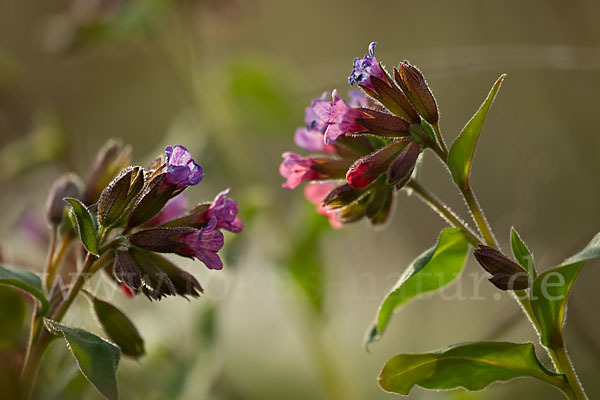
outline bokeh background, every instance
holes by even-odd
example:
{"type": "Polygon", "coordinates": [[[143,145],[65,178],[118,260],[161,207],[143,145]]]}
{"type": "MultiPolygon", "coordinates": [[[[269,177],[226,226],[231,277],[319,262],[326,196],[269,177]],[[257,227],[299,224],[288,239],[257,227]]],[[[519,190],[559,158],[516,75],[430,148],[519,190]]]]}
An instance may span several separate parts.
{"type": "MultiPolygon", "coordinates": [[[[184,143],[203,165],[207,176],[197,189],[187,191],[193,201],[210,200],[216,192],[230,186],[247,225],[240,238],[228,237],[225,271],[208,271],[199,263],[182,264],[199,278],[207,293],[198,300],[168,299],[151,304],[144,298],[130,300],[116,294],[113,300],[129,314],[146,339],[147,355],[139,361],[122,359],[118,377],[123,399],[392,399],[377,387],[376,376],[386,360],[396,353],[430,351],[453,343],[484,339],[520,341],[534,340],[533,331],[508,295],[496,296],[492,285],[472,283],[484,274],[470,256],[461,281],[443,292],[414,301],[396,314],[386,335],[366,353],[361,341],[380,301],[410,261],[434,243],[443,222],[416,198],[399,195],[393,217],[385,229],[375,231],[363,222],[334,231],[313,210],[300,191],[283,191],[278,170],[281,152],[294,149],[292,132],[303,123],[304,107],[326,90],[348,91],[347,77],[354,57],[363,55],[370,41],[378,41],[377,58],[390,67],[407,58],[425,73],[441,108],[441,126],[447,140],[453,140],[501,73],[509,74],[487,120],[474,163],[472,183],[504,249],[513,224],[535,253],[538,269],[546,269],[583,247],[599,229],[600,177],[598,117],[600,82],[600,3],[593,1],[413,1],[137,0],[0,0],[0,244],[4,260],[39,270],[46,250],[18,227],[24,212],[42,215],[46,193],[54,178],[69,169],[84,176],[99,147],[109,138],[119,138],[133,146],[135,162],[144,165],[168,144],[184,143]],[[293,280],[301,268],[322,273],[322,298],[317,285],[309,285],[312,302],[293,280]]],[[[591,399],[600,396],[600,323],[598,317],[600,271],[596,262],[583,269],[571,299],[566,333],[573,360],[591,399]]],[[[44,399],[96,399],[100,396],[83,380],[62,343],[54,344],[43,366],[37,394],[44,399]]],[[[494,384],[484,392],[427,392],[416,387],[410,396],[416,399],[561,399],[560,392],[534,380],[520,380],[507,384],[494,384]]],[[[4,288],[1,293],[3,386],[11,384],[12,355],[22,344],[29,304],[4,288]]],[[[465,209],[442,166],[428,153],[422,171],[422,182],[464,215],[465,209]]],[[[66,321],[100,333],[82,298],[66,321]]]]}

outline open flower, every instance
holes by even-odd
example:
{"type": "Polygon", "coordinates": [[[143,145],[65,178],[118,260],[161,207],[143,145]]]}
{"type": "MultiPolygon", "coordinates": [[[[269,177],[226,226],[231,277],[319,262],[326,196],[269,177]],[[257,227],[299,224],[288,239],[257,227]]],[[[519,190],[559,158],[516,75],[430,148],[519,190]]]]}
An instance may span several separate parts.
{"type": "Polygon", "coordinates": [[[317,163],[310,158],[307,158],[291,152],[287,152],[282,155],[284,159],[280,166],[280,173],[287,181],[281,186],[286,189],[292,189],[304,182],[316,179],[322,175],[311,167],[317,163]]]}
{"type": "Polygon", "coordinates": [[[213,217],[209,222],[206,227],[198,230],[178,236],[175,240],[185,245],[177,250],[178,254],[197,259],[201,261],[210,269],[220,270],[223,268],[223,264],[217,253],[223,246],[224,242],[224,237],[222,233],[216,229],[217,219],[213,217]]]}
{"type": "Polygon", "coordinates": [[[373,86],[369,77],[374,76],[382,80],[387,81],[387,78],[374,54],[374,49],[377,43],[378,42],[372,42],[369,46],[367,54],[361,58],[355,58],[353,64],[353,68],[351,73],[348,78],[348,80],[351,85],[358,84],[373,90],[373,86]]]}
{"type": "Polygon", "coordinates": [[[191,154],[183,145],[176,145],[172,147],[167,145],[166,150],[166,170],[167,174],[165,178],[164,184],[169,186],[176,185],[176,190],[182,189],[188,186],[193,186],[199,183],[203,177],[203,171],[201,166],[195,163],[191,154]]]}
{"type": "Polygon", "coordinates": [[[340,135],[364,132],[367,130],[358,123],[357,119],[365,117],[365,114],[358,109],[352,107],[338,95],[337,90],[332,91],[332,102],[321,102],[312,107],[322,122],[324,122],[327,126],[324,133],[325,144],[331,144],[335,142],[340,135]]]}
{"type": "Polygon", "coordinates": [[[205,219],[209,220],[216,219],[216,229],[224,229],[235,233],[239,233],[243,230],[243,225],[241,221],[237,216],[238,212],[238,208],[237,204],[233,199],[227,198],[230,189],[228,188],[218,194],[213,202],[205,213],[205,219]]]}

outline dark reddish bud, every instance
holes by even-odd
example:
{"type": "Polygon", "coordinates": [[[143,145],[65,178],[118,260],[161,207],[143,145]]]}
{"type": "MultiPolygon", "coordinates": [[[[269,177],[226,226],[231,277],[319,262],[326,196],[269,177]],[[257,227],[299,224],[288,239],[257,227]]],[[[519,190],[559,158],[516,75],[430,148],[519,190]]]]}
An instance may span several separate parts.
{"type": "Polygon", "coordinates": [[[157,267],[165,273],[172,283],[177,294],[184,297],[188,295],[194,297],[199,297],[203,290],[201,286],[194,276],[183,270],[178,267],[165,258],[157,254],[149,253],[148,257],[154,262],[157,267]]]}
{"type": "Polygon", "coordinates": [[[149,182],[147,182],[141,193],[137,198],[132,208],[127,221],[127,229],[143,224],[159,213],[169,199],[178,193],[175,185],[163,185],[167,174],[163,172],[154,176],[149,182]]]}
{"type": "Polygon", "coordinates": [[[145,253],[135,250],[130,250],[130,255],[140,272],[143,281],[142,292],[151,300],[159,300],[163,297],[176,295],[176,289],[166,273],[159,268],[150,256],[150,253],[145,253]]]}
{"type": "Polygon", "coordinates": [[[419,146],[416,142],[412,141],[391,164],[388,170],[388,181],[390,185],[395,185],[399,190],[409,180],[414,169],[418,158],[420,154],[420,150],[419,146]]]}
{"type": "Polygon", "coordinates": [[[414,107],[425,120],[431,124],[436,124],[439,118],[437,105],[434,97],[421,72],[415,67],[409,64],[406,60],[399,65],[399,69],[394,69],[395,80],[402,89],[414,107]]]}
{"type": "Polygon", "coordinates": [[[359,159],[351,166],[346,175],[346,179],[351,186],[355,188],[362,188],[374,180],[386,171],[391,163],[402,151],[410,142],[404,140],[400,140],[392,143],[369,155],[359,159]]]}
{"type": "Polygon", "coordinates": [[[360,109],[371,118],[358,118],[357,122],[363,126],[370,134],[386,137],[404,137],[410,135],[409,128],[409,123],[402,119],[393,115],[386,113],[365,108],[360,109]]]}
{"type": "Polygon", "coordinates": [[[141,248],[152,251],[164,253],[176,253],[180,250],[185,247],[185,244],[176,240],[179,236],[188,234],[197,231],[193,228],[183,227],[170,228],[164,227],[158,227],[138,231],[129,236],[130,243],[141,248]]]}
{"type": "Polygon", "coordinates": [[[62,199],[69,198],[79,198],[80,194],[79,178],[73,174],[66,174],[54,182],[50,190],[46,205],[46,218],[49,224],[56,227],[62,223],[66,204],[62,199]]]}
{"type": "Polygon", "coordinates": [[[323,205],[330,209],[334,209],[346,206],[355,201],[364,195],[366,193],[364,191],[354,188],[348,184],[344,184],[335,188],[325,197],[323,201],[323,205]]]}
{"type": "Polygon", "coordinates": [[[348,160],[342,159],[320,158],[311,158],[314,162],[310,168],[317,172],[321,175],[321,178],[333,179],[337,179],[344,178],[349,167],[351,166],[352,162],[348,160]]]}
{"type": "Polygon", "coordinates": [[[385,106],[389,111],[410,123],[419,123],[420,119],[419,115],[405,94],[397,87],[373,76],[370,77],[373,87],[373,91],[365,90],[369,94],[385,106]]]}
{"type": "Polygon", "coordinates": [[[97,206],[98,210],[98,222],[102,225],[107,227],[112,226],[118,223],[123,219],[123,215],[131,206],[144,185],[144,175],[143,170],[139,167],[129,167],[120,172],[102,192],[97,206]]]}
{"type": "Polygon", "coordinates": [[[140,272],[127,252],[117,252],[113,268],[114,277],[119,282],[123,283],[135,292],[139,291],[142,285],[142,280],[140,272]]]}
{"type": "Polygon", "coordinates": [[[494,276],[489,280],[497,287],[502,290],[525,290],[529,285],[529,277],[527,273],[521,266],[509,259],[499,251],[489,246],[480,245],[478,249],[474,250],[474,255],[477,260],[486,271],[494,276]]]}

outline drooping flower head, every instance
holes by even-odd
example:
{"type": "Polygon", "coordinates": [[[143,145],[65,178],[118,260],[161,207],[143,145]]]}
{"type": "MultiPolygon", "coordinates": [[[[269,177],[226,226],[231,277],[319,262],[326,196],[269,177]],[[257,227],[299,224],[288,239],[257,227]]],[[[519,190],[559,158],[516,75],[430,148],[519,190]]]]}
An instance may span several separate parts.
{"type": "Polygon", "coordinates": [[[374,54],[374,49],[377,43],[378,42],[372,42],[369,46],[367,54],[361,58],[355,58],[353,64],[353,68],[348,78],[348,80],[351,85],[358,84],[373,90],[373,86],[370,79],[370,76],[374,76],[382,80],[387,81],[386,75],[381,68],[374,54]]]}
{"type": "Polygon", "coordinates": [[[314,160],[289,152],[287,152],[282,155],[283,159],[284,159],[280,166],[280,173],[287,181],[281,186],[286,189],[292,189],[304,182],[313,180],[318,178],[322,175],[311,167],[316,164],[314,160]]]}
{"type": "Polygon", "coordinates": [[[231,189],[227,188],[227,189],[219,193],[212,204],[205,213],[205,217],[208,220],[216,220],[216,229],[224,229],[235,233],[239,233],[243,230],[243,225],[241,221],[237,216],[238,212],[238,208],[237,203],[232,199],[226,197],[231,189]]]}
{"type": "Polygon", "coordinates": [[[203,171],[201,166],[195,162],[190,152],[183,145],[177,145],[173,146],[167,146],[165,150],[166,154],[166,170],[167,174],[165,178],[165,185],[175,185],[177,190],[182,189],[188,186],[193,186],[199,183],[203,177],[203,171]]]}
{"type": "Polygon", "coordinates": [[[217,253],[223,246],[224,242],[224,237],[222,233],[216,229],[217,219],[213,217],[204,228],[188,233],[179,236],[175,239],[186,246],[178,249],[178,253],[182,255],[200,260],[210,269],[220,270],[223,268],[223,264],[217,253]]]}

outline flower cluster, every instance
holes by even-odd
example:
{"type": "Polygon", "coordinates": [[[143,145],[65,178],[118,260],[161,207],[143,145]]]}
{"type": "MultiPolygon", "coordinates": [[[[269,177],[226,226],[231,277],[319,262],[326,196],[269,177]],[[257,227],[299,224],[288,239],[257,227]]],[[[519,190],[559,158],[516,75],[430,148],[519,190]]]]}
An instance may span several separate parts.
{"type": "MultiPolygon", "coordinates": [[[[228,197],[229,189],[219,193],[213,201],[199,204],[188,210],[186,197],[183,192],[189,187],[199,184],[203,177],[202,167],[196,163],[188,150],[180,145],[166,147],[164,156],[158,157],[145,169],[138,166],[124,166],[129,160],[128,149],[114,142],[104,148],[99,155],[83,190],[82,201],[89,206],[88,211],[96,216],[98,228],[98,242],[104,243],[105,252],[111,252],[105,269],[129,294],[143,292],[149,299],[158,299],[167,295],[198,296],[202,289],[195,278],[157,253],[170,253],[202,261],[210,269],[220,270],[224,266],[218,254],[224,244],[223,230],[239,233],[242,229],[236,202],[228,197]]],[[[48,220],[55,225],[60,222],[64,205],[62,197],[76,197],[76,186],[72,179],[63,178],[55,186],[56,193],[48,203],[48,220]],[[54,199],[60,199],[63,207],[59,207],[54,199]]]]}
{"type": "Polygon", "coordinates": [[[433,128],[439,119],[436,102],[420,71],[405,61],[394,70],[393,79],[376,59],[374,51],[376,43],[372,42],[365,57],[354,59],[353,68],[348,80],[351,85],[357,85],[363,91],[351,91],[348,103],[334,90],[315,99],[305,112],[305,127],[298,128],[295,133],[295,143],[301,148],[313,154],[305,156],[290,152],[284,153],[279,173],[286,179],[283,188],[292,189],[305,182],[309,182],[305,189],[306,198],[316,205],[318,212],[328,217],[332,226],[337,227],[366,217],[375,225],[384,224],[388,219],[396,191],[405,186],[411,178],[420,155],[425,148],[438,146],[433,128]]]}

